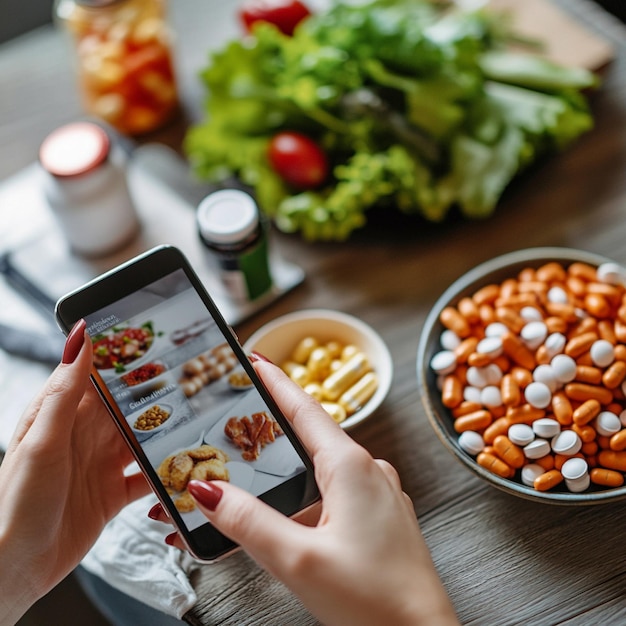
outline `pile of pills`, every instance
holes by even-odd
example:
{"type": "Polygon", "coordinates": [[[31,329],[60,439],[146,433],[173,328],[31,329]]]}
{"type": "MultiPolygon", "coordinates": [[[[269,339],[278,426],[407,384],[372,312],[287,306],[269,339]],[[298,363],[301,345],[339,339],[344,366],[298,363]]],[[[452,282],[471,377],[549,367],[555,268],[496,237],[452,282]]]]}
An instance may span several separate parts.
{"type": "Polygon", "coordinates": [[[611,262],[596,267],[576,261],[568,266],[550,261],[539,268],[527,268],[499,284],[489,284],[441,311],[439,320],[445,329],[440,336],[441,349],[432,356],[430,366],[436,374],[442,402],[450,411],[460,447],[481,466],[503,478],[516,480],[539,491],[564,490],[574,493],[623,486],[626,461],[626,269],[611,262]]]}
{"type": "Polygon", "coordinates": [[[307,336],[300,340],[285,363],[280,366],[287,375],[308,393],[320,401],[323,407],[337,423],[341,423],[364,406],[378,388],[378,379],[368,358],[357,346],[336,341],[321,342],[317,337],[307,336]]]}

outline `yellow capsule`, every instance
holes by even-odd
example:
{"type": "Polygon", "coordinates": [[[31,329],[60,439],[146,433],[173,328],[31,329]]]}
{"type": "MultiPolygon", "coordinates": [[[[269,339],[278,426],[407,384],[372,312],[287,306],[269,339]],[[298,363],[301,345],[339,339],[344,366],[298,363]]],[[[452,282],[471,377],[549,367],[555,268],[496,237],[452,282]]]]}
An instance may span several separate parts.
{"type": "Polygon", "coordinates": [[[312,350],[308,359],[306,365],[312,378],[318,380],[322,380],[328,376],[330,372],[331,357],[327,348],[321,346],[315,348],[312,350]]]}
{"type": "Polygon", "coordinates": [[[363,407],[366,403],[373,395],[378,387],[378,380],[375,372],[368,372],[363,376],[339,397],[339,403],[346,411],[347,415],[351,415],[363,407]]]}
{"type": "Polygon", "coordinates": [[[304,387],[310,380],[310,375],[308,369],[303,365],[299,365],[294,368],[289,375],[292,380],[297,383],[300,387],[304,387]]]}
{"type": "Polygon", "coordinates": [[[335,422],[340,423],[345,420],[347,416],[344,408],[340,405],[334,402],[322,402],[321,405],[324,409],[332,418],[335,422]]]}
{"type": "Polygon", "coordinates": [[[320,384],[316,382],[310,382],[304,386],[304,391],[316,399],[321,402],[324,396],[322,388],[320,384]]]}
{"type": "Polygon", "coordinates": [[[330,341],[325,345],[332,359],[339,359],[341,355],[343,349],[343,345],[337,341],[330,341]]]}
{"type": "Polygon", "coordinates": [[[289,360],[282,363],[281,368],[288,376],[292,376],[291,375],[295,368],[301,367],[301,365],[291,360],[289,360]]]}
{"type": "Polygon", "coordinates": [[[341,395],[345,391],[362,376],[371,369],[368,359],[363,353],[357,352],[339,369],[331,374],[323,381],[322,386],[326,399],[332,401],[336,401],[341,395]]]}
{"type": "Polygon", "coordinates": [[[308,360],[311,353],[320,343],[313,337],[304,337],[296,346],[292,354],[292,360],[300,364],[305,364],[308,360]]]}
{"type": "Polygon", "coordinates": [[[347,344],[343,349],[341,353],[340,359],[345,362],[349,360],[358,353],[360,352],[359,348],[352,344],[347,344]]]}

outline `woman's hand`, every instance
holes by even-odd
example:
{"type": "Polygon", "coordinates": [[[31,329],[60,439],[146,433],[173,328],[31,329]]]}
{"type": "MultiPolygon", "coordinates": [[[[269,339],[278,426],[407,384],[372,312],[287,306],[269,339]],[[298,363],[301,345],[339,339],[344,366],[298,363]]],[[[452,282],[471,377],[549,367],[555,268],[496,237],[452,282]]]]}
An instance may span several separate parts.
{"type": "MultiPolygon", "coordinates": [[[[458,624],[454,610],[440,581],[419,528],[411,500],[402,490],[397,472],[387,462],[373,459],[367,451],[352,440],[324,411],[317,402],[293,383],[277,367],[257,359],[255,366],[264,383],[289,420],[313,459],[318,484],[323,497],[319,519],[315,526],[306,526],[284,516],[251,495],[226,482],[191,481],[188,489],[211,522],[222,532],[236,542],[263,567],[292,590],[315,616],[327,625],[408,624],[458,624]]],[[[158,504],[150,515],[166,521],[163,511],[158,504]]],[[[171,536],[169,540],[182,548],[181,539],[171,536]]]]}
{"type": "Polygon", "coordinates": [[[69,335],[61,363],[51,375],[43,389],[22,416],[0,468],[0,624],[13,623],[36,601],[74,569],[95,541],[106,523],[125,505],[150,491],[142,474],[124,476],[124,469],[132,462],[132,456],[89,378],[92,361],[91,342],[85,332],[85,323],[81,320],[69,335]]]}

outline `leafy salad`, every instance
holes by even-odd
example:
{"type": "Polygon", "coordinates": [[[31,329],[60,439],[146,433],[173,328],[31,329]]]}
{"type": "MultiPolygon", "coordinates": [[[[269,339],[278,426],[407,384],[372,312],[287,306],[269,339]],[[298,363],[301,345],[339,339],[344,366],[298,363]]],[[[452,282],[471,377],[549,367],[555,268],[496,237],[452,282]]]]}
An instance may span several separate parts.
{"type": "Polygon", "coordinates": [[[188,130],[184,149],[196,174],[215,183],[233,177],[250,187],[260,207],[283,232],[298,232],[308,240],[343,240],[367,222],[367,210],[376,206],[418,215],[430,221],[442,221],[453,208],[468,218],[484,218],[492,214],[505,188],[516,175],[540,156],[561,150],[594,125],[584,91],[597,86],[598,78],[586,69],[559,67],[533,54],[513,52],[508,44],[513,36],[504,15],[483,11],[464,11],[453,5],[417,0],[373,0],[362,3],[335,2],[326,10],[304,15],[290,35],[269,19],[255,21],[248,32],[212,54],[202,77],[207,90],[206,120],[188,130]]]}

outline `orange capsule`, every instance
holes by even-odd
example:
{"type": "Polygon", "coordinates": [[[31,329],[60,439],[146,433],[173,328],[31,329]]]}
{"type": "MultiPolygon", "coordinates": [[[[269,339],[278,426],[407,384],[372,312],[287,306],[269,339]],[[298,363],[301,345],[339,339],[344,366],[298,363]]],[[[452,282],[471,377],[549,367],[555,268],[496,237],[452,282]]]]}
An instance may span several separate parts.
{"type": "Polygon", "coordinates": [[[620,472],[604,468],[595,467],[590,472],[590,479],[592,483],[603,486],[610,487],[621,487],[624,483],[624,476],[620,472]]]}
{"type": "Polygon", "coordinates": [[[616,451],[621,451],[626,450],[626,429],[623,429],[610,437],[609,444],[610,449],[616,451]]]}
{"type": "Polygon", "coordinates": [[[566,271],[560,263],[555,261],[551,261],[536,269],[536,279],[547,283],[560,282],[564,282],[567,277],[566,271]]]}
{"type": "Polygon", "coordinates": [[[482,467],[504,478],[511,478],[514,474],[514,469],[496,456],[492,454],[484,452],[481,452],[476,459],[478,464],[482,467]]]}
{"type": "Polygon", "coordinates": [[[518,469],[522,467],[526,462],[526,458],[521,448],[510,441],[508,437],[504,435],[499,435],[493,440],[493,445],[499,457],[511,467],[518,469]]]}
{"type": "Polygon", "coordinates": [[[526,323],[524,319],[519,315],[515,309],[508,307],[502,306],[496,308],[495,311],[496,319],[505,325],[514,332],[518,334],[526,323]]]}
{"type": "Polygon", "coordinates": [[[509,420],[511,424],[522,423],[530,424],[536,420],[545,417],[546,412],[542,409],[536,408],[529,404],[527,403],[522,405],[508,408],[506,412],[506,416],[509,420]]]}
{"type": "Polygon", "coordinates": [[[473,294],[472,298],[477,305],[480,306],[483,304],[491,304],[499,297],[500,293],[500,287],[496,284],[491,284],[483,287],[478,290],[473,294]]]}
{"type": "Polygon", "coordinates": [[[552,358],[552,355],[549,350],[545,345],[540,345],[535,352],[535,360],[538,365],[546,365],[550,363],[552,358]]]}
{"type": "Polygon", "coordinates": [[[595,317],[605,319],[611,317],[611,305],[603,295],[596,293],[588,293],[584,299],[584,307],[587,312],[595,317]]]}
{"type": "Polygon", "coordinates": [[[597,325],[598,334],[600,338],[610,342],[611,344],[615,345],[617,342],[612,322],[608,320],[600,320],[597,325]]]}
{"type": "Polygon", "coordinates": [[[549,333],[560,333],[564,334],[567,330],[568,326],[567,322],[563,319],[559,317],[554,316],[550,316],[544,320],[549,333]]]}
{"type": "Polygon", "coordinates": [[[533,380],[533,376],[532,372],[525,368],[517,366],[511,367],[510,373],[513,377],[521,389],[526,388],[533,380]]]}
{"type": "Polygon", "coordinates": [[[562,391],[558,391],[553,394],[551,404],[552,410],[557,421],[563,426],[570,425],[573,419],[573,409],[570,401],[562,391]]]}
{"type": "Polygon", "coordinates": [[[548,454],[543,457],[533,460],[533,463],[538,465],[547,472],[554,468],[554,457],[552,454],[548,454]]]}
{"type": "Polygon", "coordinates": [[[568,383],[565,387],[565,394],[572,400],[583,402],[590,399],[597,399],[601,404],[606,405],[612,402],[613,396],[611,390],[601,386],[582,383],[568,383]]]}
{"type": "Polygon", "coordinates": [[[577,321],[578,317],[574,306],[566,303],[554,302],[547,302],[545,305],[546,310],[550,316],[556,316],[561,318],[570,323],[577,321]]]}
{"type": "Polygon", "coordinates": [[[533,370],[536,364],[533,354],[530,351],[515,334],[509,332],[502,334],[502,345],[504,353],[515,363],[529,370],[533,370]]]}
{"type": "Polygon", "coordinates": [[[592,442],[583,443],[581,447],[581,451],[584,456],[588,457],[596,455],[598,451],[598,445],[596,441],[590,441],[592,442]]]}
{"type": "Polygon", "coordinates": [[[597,435],[595,439],[596,443],[598,444],[598,448],[606,450],[610,449],[610,437],[608,436],[601,435],[597,435]]]}
{"type": "Polygon", "coordinates": [[[601,450],[598,455],[598,462],[602,467],[615,470],[622,472],[626,471],[626,451],[601,450]]]}
{"type": "Polygon", "coordinates": [[[464,339],[453,351],[456,357],[457,363],[466,363],[470,355],[475,352],[477,346],[479,341],[480,340],[476,337],[471,336],[464,339]]]}
{"type": "Polygon", "coordinates": [[[588,365],[584,365],[578,364],[576,368],[576,373],[575,380],[579,382],[587,383],[597,385],[602,382],[602,370],[596,367],[588,365]]]}
{"type": "Polygon", "coordinates": [[[500,286],[500,298],[508,298],[517,293],[519,286],[518,282],[513,278],[508,278],[503,281],[500,286]]]}
{"type": "Polygon", "coordinates": [[[612,363],[604,372],[602,376],[602,382],[604,386],[610,389],[613,389],[620,385],[626,376],[626,361],[618,360],[612,363]]]}
{"type": "Polygon", "coordinates": [[[456,418],[454,422],[454,427],[455,431],[460,433],[469,430],[480,432],[492,423],[492,417],[490,412],[486,410],[480,410],[456,418]]]}
{"type": "Polygon", "coordinates": [[[518,288],[520,293],[526,293],[541,294],[542,297],[548,290],[548,285],[540,281],[524,281],[519,283],[518,288]]]}
{"type": "Polygon", "coordinates": [[[442,396],[442,403],[449,408],[456,408],[463,400],[463,390],[461,382],[457,376],[451,374],[446,376],[443,380],[441,398],[442,396]]]}
{"type": "Polygon", "coordinates": [[[587,292],[590,294],[602,296],[607,302],[610,307],[619,307],[622,295],[622,291],[618,286],[602,282],[590,282],[587,287],[587,292]]]}
{"type": "Polygon", "coordinates": [[[622,343],[626,343],[626,321],[622,321],[618,319],[614,323],[614,330],[617,340],[622,343]]]}
{"type": "Polygon", "coordinates": [[[518,280],[521,282],[533,281],[536,280],[536,270],[533,268],[527,267],[523,269],[518,273],[518,280]]]}
{"type": "Polygon", "coordinates": [[[580,426],[576,424],[573,424],[570,429],[577,433],[583,443],[587,443],[595,440],[597,435],[596,431],[592,426],[588,425],[584,425],[580,426]]]}
{"type": "Polygon", "coordinates": [[[553,469],[546,472],[535,479],[534,484],[534,488],[538,491],[547,491],[553,488],[559,484],[563,481],[563,477],[560,471],[556,469],[553,469]]]}
{"type": "Polygon", "coordinates": [[[626,345],[620,343],[620,344],[615,345],[614,352],[615,360],[618,361],[625,361],[626,363],[626,345]]]}
{"type": "Polygon", "coordinates": [[[566,280],[566,290],[578,297],[583,297],[586,293],[586,282],[578,277],[574,276],[569,276],[566,280]]]}
{"type": "Polygon", "coordinates": [[[494,358],[492,362],[499,367],[502,372],[507,372],[511,369],[511,365],[509,360],[506,356],[502,354],[495,358],[494,358]]]}
{"type": "Polygon", "coordinates": [[[470,413],[478,411],[482,409],[482,405],[479,402],[463,401],[457,407],[452,410],[452,416],[456,418],[470,413]]]}
{"type": "Polygon", "coordinates": [[[511,424],[506,417],[500,417],[494,420],[484,431],[483,435],[483,439],[485,443],[490,445],[494,443],[496,437],[506,434],[511,424]]]}
{"type": "Polygon", "coordinates": [[[591,357],[590,351],[587,351],[575,359],[577,365],[584,366],[592,366],[594,365],[593,361],[591,357]]]}
{"type": "Polygon", "coordinates": [[[572,418],[573,421],[576,425],[581,426],[587,424],[599,414],[601,410],[601,405],[596,399],[590,399],[586,401],[573,411],[572,418]]]}
{"type": "Polygon", "coordinates": [[[568,334],[569,338],[574,338],[572,337],[583,335],[590,332],[597,334],[598,332],[598,328],[596,319],[592,317],[585,317],[572,327],[568,334]]]}
{"type": "Polygon", "coordinates": [[[484,367],[488,365],[492,362],[492,358],[488,354],[484,353],[473,352],[468,356],[467,363],[469,366],[476,367],[484,367]]]}
{"type": "Polygon", "coordinates": [[[592,282],[597,280],[597,273],[596,268],[588,264],[581,262],[574,262],[569,266],[567,271],[569,275],[577,277],[586,282],[592,282]]]}
{"type": "Polygon", "coordinates": [[[456,308],[450,306],[444,308],[441,312],[439,317],[442,324],[447,328],[453,331],[459,338],[464,338],[471,334],[471,329],[468,322],[459,312],[456,308]]]}
{"type": "Polygon", "coordinates": [[[496,321],[494,308],[489,304],[484,303],[479,306],[479,313],[482,325],[486,327],[490,324],[496,321]]]}
{"type": "Polygon", "coordinates": [[[505,406],[508,407],[516,406],[520,404],[522,396],[520,388],[512,374],[508,373],[503,376],[500,386],[502,401],[505,406]]]}
{"type": "Polygon", "coordinates": [[[465,319],[471,324],[477,324],[480,320],[479,310],[477,305],[473,299],[469,297],[464,297],[458,302],[457,306],[458,310],[465,319]]]}
{"type": "Polygon", "coordinates": [[[578,357],[589,350],[593,344],[598,338],[598,334],[591,332],[585,332],[585,333],[575,336],[567,342],[564,350],[565,354],[574,358],[578,357]]]}

